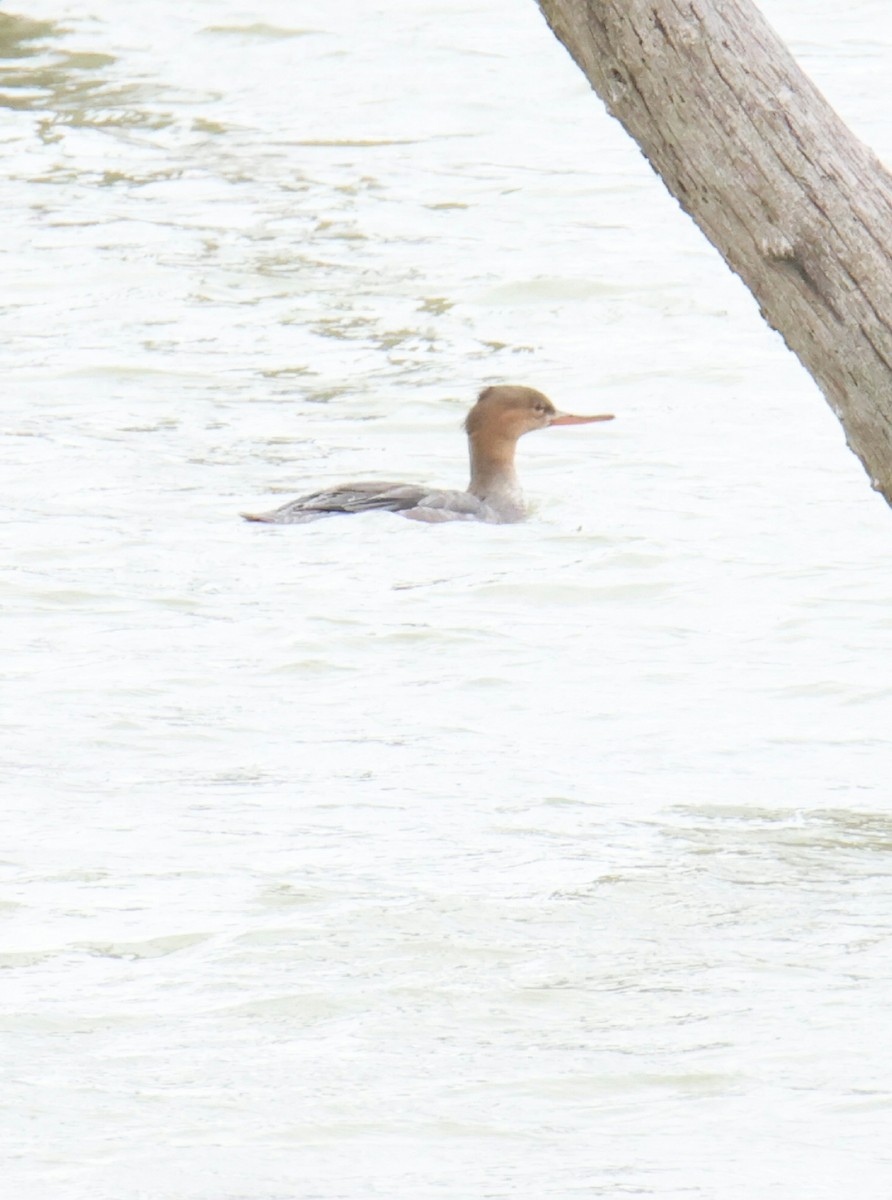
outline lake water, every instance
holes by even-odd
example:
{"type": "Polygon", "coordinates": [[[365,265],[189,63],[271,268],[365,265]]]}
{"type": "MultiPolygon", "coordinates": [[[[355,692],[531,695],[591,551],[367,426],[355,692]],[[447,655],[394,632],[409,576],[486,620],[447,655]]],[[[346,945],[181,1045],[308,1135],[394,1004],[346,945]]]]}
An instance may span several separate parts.
{"type": "MultiPolygon", "coordinates": [[[[892,721],[892,522],[816,389],[602,108],[532,5],[521,0],[291,0],[23,1],[0,17],[4,526],[0,1005],[4,1192],[15,1200],[530,1200],[638,1196],[675,1200],[887,1200],[892,1192],[890,725],[892,721]],[[570,411],[615,411],[612,425],[535,434],[521,445],[521,475],[534,512],[521,526],[419,525],[383,514],[280,529],[245,525],[236,514],[356,474],[465,485],[462,415],[480,387],[503,380],[538,386],[570,411]]],[[[884,0],[764,0],[762,8],[853,128],[891,162],[892,16],[884,0]]]]}

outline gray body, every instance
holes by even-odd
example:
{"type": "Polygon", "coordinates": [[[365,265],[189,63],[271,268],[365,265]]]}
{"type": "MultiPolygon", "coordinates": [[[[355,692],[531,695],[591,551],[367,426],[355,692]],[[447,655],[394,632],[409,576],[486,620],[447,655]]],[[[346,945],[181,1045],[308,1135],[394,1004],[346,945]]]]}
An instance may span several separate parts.
{"type": "Polygon", "coordinates": [[[303,524],[334,515],[388,510],[410,519],[431,523],[461,520],[474,520],[489,523],[512,523],[523,519],[525,511],[520,493],[513,490],[510,495],[498,494],[483,499],[468,491],[432,489],[417,485],[394,482],[362,481],[337,486],[300,497],[266,513],[244,514],[247,520],[277,524],[303,524]]]}

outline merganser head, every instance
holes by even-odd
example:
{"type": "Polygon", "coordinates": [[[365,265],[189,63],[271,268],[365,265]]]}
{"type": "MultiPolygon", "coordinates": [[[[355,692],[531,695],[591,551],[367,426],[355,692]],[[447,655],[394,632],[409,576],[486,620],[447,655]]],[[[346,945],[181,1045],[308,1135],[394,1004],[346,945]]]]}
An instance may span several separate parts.
{"type": "Polygon", "coordinates": [[[464,427],[470,438],[484,436],[516,440],[525,433],[555,425],[583,424],[611,420],[612,414],[580,416],[559,412],[544,394],[532,388],[512,385],[498,385],[485,388],[479,395],[476,403],[467,416],[464,427]]]}

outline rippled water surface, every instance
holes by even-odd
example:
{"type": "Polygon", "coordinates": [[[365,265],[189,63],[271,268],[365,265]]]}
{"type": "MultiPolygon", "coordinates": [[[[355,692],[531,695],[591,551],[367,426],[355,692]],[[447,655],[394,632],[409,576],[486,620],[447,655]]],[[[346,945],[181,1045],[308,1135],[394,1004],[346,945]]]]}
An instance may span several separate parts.
{"type": "MultiPolygon", "coordinates": [[[[892,523],[819,394],[595,99],[530,2],[484,0],[52,2],[22,3],[0,15],[4,555],[2,944],[0,952],[4,1190],[16,1200],[462,1200],[637,1196],[713,1200],[887,1200],[892,1192],[890,1014],[892,523]],[[479,387],[503,379],[539,386],[567,409],[617,412],[614,424],[535,435],[522,444],[522,475],[535,512],[522,526],[418,525],[384,514],[290,528],[247,527],[236,513],[357,473],[464,485],[463,413],[479,387]]],[[[891,161],[892,18],[885,3],[768,0],[762,7],[855,130],[891,161]]]]}

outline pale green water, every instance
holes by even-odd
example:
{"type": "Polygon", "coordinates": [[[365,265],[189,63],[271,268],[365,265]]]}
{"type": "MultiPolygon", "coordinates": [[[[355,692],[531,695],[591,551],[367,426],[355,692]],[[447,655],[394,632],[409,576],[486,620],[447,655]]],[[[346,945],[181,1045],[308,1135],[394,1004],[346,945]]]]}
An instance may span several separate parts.
{"type": "MultiPolygon", "coordinates": [[[[821,399],[599,106],[528,3],[193,3],[37,3],[0,18],[5,395],[0,435],[6,493],[1,758],[5,800],[0,1007],[5,1188],[18,1200],[402,1200],[608,1196],[887,1200],[892,1184],[889,1041],[891,522],[821,399]],[[481,385],[505,378],[541,387],[567,409],[616,411],[613,426],[543,434],[522,447],[522,477],[537,510],[521,527],[421,527],[384,516],[273,531],[245,527],[235,513],[330,480],[374,473],[464,483],[461,415],[481,385]]],[[[883,5],[774,2],[763,6],[852,125],[892,160],[887,104],[892,22],[883,5]]]]}

